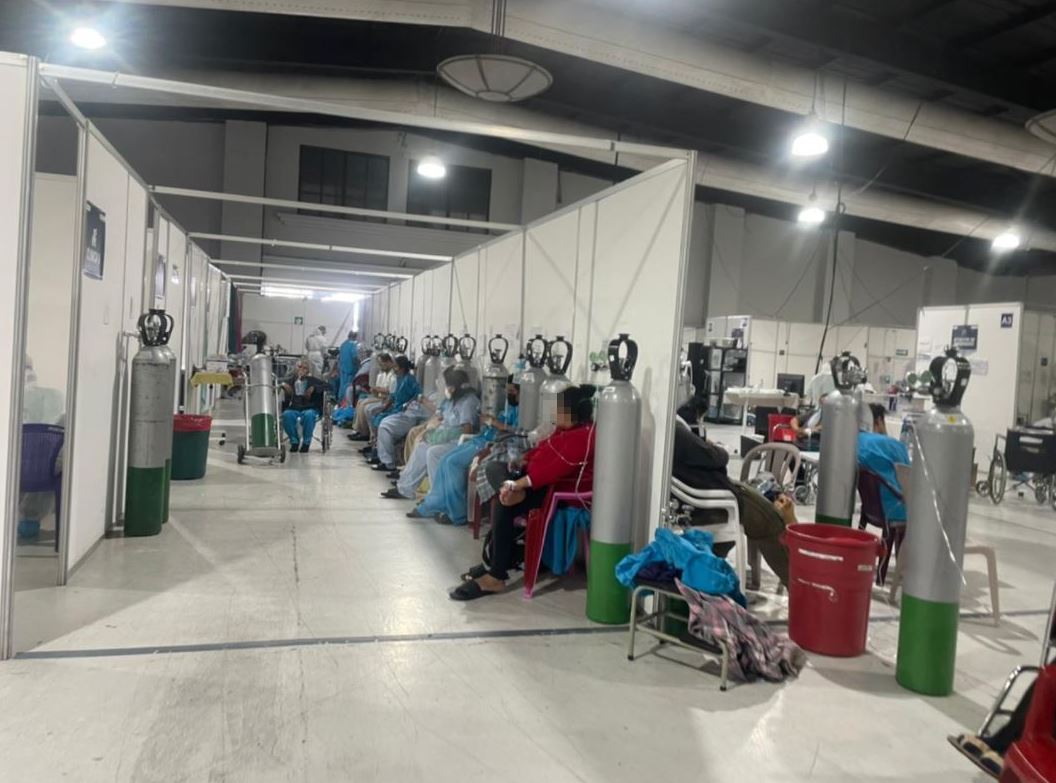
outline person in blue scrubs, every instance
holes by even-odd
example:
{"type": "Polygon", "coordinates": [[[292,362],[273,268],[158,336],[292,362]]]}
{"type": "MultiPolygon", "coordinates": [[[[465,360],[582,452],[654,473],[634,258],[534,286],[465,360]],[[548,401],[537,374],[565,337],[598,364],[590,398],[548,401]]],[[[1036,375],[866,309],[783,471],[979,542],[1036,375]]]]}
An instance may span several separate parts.
{"type": "Polygon", "coordinates": [[[467,523],[468,468],[477,454],[495,440],[501,433],[518,429],[518,415],[519,387],[513,383],[513,376],[508,377],[506,391],[507,405],[498,419],[489,417],[482,420],[485,426],[479,434],[456,447],[441,459],[430,481],[430,491],[418,506],[406,515],[411,518],[435,517],[436,521],[442,524],[463,525],[467,523]]]}
{"type": "Polygon", "coordinates": [[[297,363],[295,373],[282,383],[286,406],[281,415],[281,423],[290,443],[291,453],[304,453],[309,450],[316,424],[322,413],[325,383],[311,374],[309,360],[303,359],[297,363]]]}
{"type": "MultiPolygon", "coordinates": [[[[870,408],[872,414],[873,428],[871,432],[861,431],[858,437],[858,461],[860,466],[881,477],[885,483],[897,488],[899,484],[895,464],[909,464],[910,460],[908,449],[900,440],[887,435],[884,406],[871,403],[870,408]]],[[[887,486],[881,485],[881,499],[886,520],[890,523],[905,523],[907,519],[905,506],[901,498],[893,493],[887,486]]]]}
{"type": "Polygon", "coordinates": [[[360,364],[359,355],[360,347],[358,341],[358,332],[354,330],[348,333],[346,341],[340,345],[338,366],[339,372],[339,390],[336,397],[339,401],[344,399],[348,388],[357,374],[360,364]]]}

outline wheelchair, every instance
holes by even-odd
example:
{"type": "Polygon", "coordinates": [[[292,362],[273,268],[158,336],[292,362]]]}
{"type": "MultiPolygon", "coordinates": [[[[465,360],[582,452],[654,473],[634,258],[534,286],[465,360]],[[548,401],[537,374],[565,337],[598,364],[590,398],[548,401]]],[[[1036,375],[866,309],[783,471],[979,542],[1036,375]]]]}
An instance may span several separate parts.
{"type": "MultiPolygon", "coordinates": [[[[319,444],[322,452],[327,453],[331,448],[333,440],[334,425],[333,416],[335,405],[333,394],[328,390],[324,390],[323,395],[322,412],[319,416],[313,436],[313,441],[319,444]]],[[[279,429],[282,446],[284,453],[288,448],[289,440],[280,423],[279,429]]],[[[287,407],[283,405],[282,409],[283,413],[287,407]]]]}
{"type": "Polygon", "coordinates": [[[1006,435],[996,434],[995,442],[987,477],[977,483],[976,489],[979,494],[990,499],[995,504],[1000,504],[1005,496],[1010,478],[1012,483],[1011,490],[1023,498],[1026,492],[1032,492],[1038,504],[1050,503],[1056,510],[1056,431],[1027,427],[1015,427],[1007,430],[1006,435]]]}

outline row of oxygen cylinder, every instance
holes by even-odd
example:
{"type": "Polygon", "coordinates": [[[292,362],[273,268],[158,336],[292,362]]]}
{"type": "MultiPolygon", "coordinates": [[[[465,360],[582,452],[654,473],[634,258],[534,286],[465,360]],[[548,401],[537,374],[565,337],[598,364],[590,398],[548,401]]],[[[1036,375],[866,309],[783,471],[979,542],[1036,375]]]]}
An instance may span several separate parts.
{"type": "MultiPolygon", "coordinates": [[[[951,694],[954,680],[958,617],[974,444],[974,429],[959,407],[970,377],[970,364],[953,349],[931,360],[929,388],[914,391],[931,397],[933,407],[927,413],[914,416],[909,433],[911,476],[906,508],[907,512],[906,537],[898,556],[905,558],[896,678],[907,689],[931,695],[951,694]]],[[[820,457],[816,522],[851,526],[858,481],[858,432],[872,430],[872,415],[864,399],[865,374],[857,358],[846,352],[831,361],[835,389],[822,400],[820,457]]]]}

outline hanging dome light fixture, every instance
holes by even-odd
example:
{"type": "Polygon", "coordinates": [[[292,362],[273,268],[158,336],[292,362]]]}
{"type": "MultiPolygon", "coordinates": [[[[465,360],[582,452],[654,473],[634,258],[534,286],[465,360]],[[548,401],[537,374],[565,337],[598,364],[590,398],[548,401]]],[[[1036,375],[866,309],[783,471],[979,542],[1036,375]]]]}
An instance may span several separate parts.
{"type": "Polygon", "coordinates": [[[553,81],[552,75],[542,66],[521,58],[499,54],[473,54],[450,57],[437,66],[438,75],[452,87],[468,95],[491,102],[504,103],[521,101],[540,94],[548,89],[553,81]]]}

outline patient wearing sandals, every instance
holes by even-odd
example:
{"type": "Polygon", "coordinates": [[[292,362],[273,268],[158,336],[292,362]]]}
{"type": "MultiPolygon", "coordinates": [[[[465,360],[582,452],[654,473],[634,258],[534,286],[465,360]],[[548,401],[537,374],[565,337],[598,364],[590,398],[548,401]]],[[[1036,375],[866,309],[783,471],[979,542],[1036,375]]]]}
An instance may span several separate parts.
{"type": "Polygon", "coordinates": [[[463,582],[449,594],[453,600],[468,601],[503,592],[506,587],[515,546],[515,524],[518,517],[527,517],[530,511],[542,507],[550,486],[559,482],[572,482],[575,492],[591,491],[593,478],[594,436],[593,420],[595,387],[590,385],[571,386],[559,395],[556,431],[526,453],[521,464],[509,465],[502,462],[492,462],[486,467],[488,483],[499,494],[492,520],[490,568],[480,564],[462,575],[463,582]]]}

